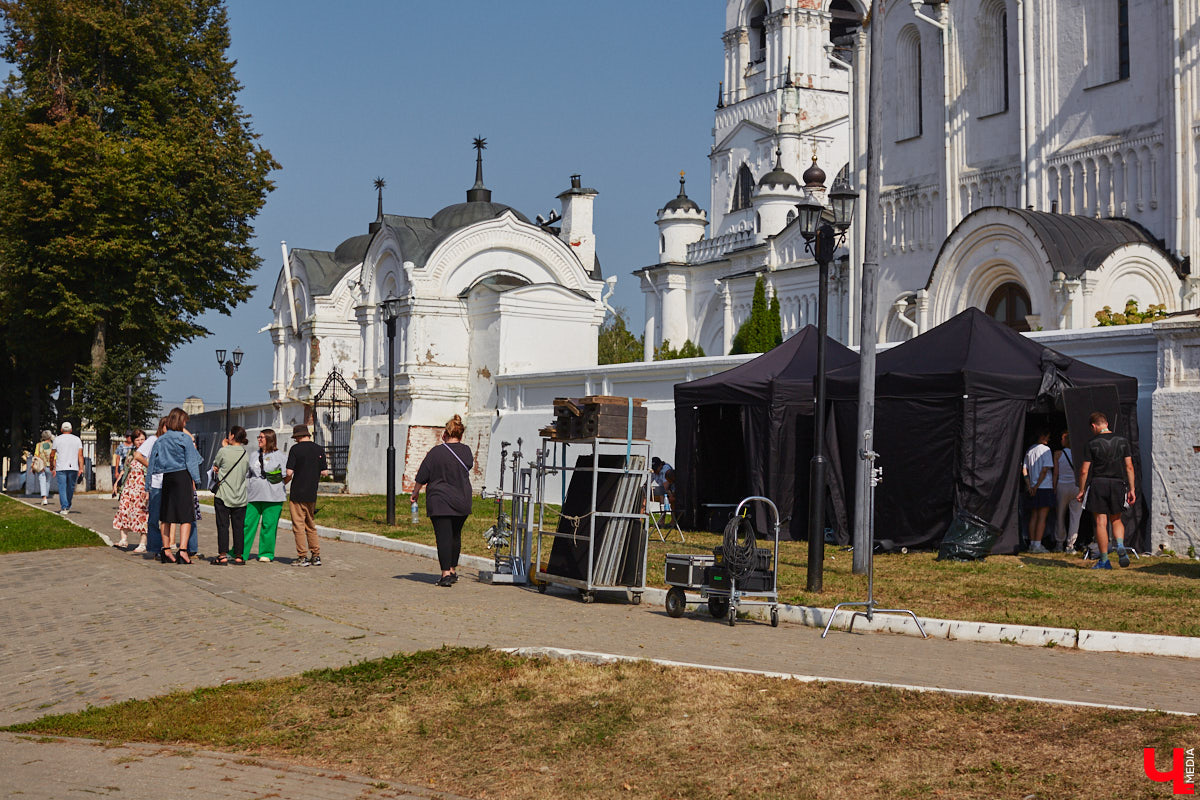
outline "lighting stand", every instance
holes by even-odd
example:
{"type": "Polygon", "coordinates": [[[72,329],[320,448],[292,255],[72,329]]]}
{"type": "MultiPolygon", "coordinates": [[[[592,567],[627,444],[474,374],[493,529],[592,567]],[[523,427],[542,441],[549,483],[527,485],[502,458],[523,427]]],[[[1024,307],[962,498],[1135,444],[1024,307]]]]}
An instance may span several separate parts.
{"type": "Polygon", "coordinates": [[[912,618],[923,638],[929,638],[915,614],[909,609],[888,609],[876,608],[873,590],[874,523],[875,515],[875,489],[882,478],[882,468],[873,466],[879,454],[870,448],[870,441],[874,432],[867,430],[864,439],[864,449],[859,452],[859,458],[866,462],[869,475],[867,499],[867,516],[865,521],[867,548],[868,595],[866,601],[839,603],[833,608],[821,637],[826,637],[838,610],[845,607],[865,607],[865,611],[855,611],[852,615],[847,632],[852,632],[855,619],[861,615],[871,622],[875,613],[906,614],[912,618]]]}

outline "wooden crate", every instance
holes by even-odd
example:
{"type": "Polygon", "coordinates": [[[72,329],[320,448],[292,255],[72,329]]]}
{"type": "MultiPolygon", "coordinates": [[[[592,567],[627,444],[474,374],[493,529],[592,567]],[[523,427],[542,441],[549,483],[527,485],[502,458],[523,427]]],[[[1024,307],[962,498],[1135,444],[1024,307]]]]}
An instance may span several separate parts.
{"type": "MultiPolygon", "coordinates": [[[[563,440],[586,439],[595,437],[604,438],[625,439],[629,433],[630,421],[629,398],[610,396],[590,396],[581,398],[554,398],[555,419],[552,425],[555,439],[563,440]]],[[[646,439],[646,411],[643,398],[633,398],[632,435],[634,439],[646,439]]]]}

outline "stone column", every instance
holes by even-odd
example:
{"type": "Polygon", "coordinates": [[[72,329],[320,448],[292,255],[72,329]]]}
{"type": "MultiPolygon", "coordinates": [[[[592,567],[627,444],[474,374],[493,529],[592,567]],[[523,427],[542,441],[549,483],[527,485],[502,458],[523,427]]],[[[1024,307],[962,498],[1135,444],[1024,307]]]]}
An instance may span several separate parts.
{"type": "Polygon", "coordinates": [[[687,295],[688,280],[685,276],[677,274],[667,274],[666,285],[663,291],[661,328],[663,341],[669,340],[672,346],[677,349],[689,338],[688,328],[687,295]]]}
{"type": "Polygon", "coordinates": [[[724,281],[721,286],[723,306],[723,321],[722,330],[723,352],[719,355],[725,355],[729,353],[732,347],[734,337],[736,332],[734,329],[734,320],[731,291],[728,281],[724,281]]]}

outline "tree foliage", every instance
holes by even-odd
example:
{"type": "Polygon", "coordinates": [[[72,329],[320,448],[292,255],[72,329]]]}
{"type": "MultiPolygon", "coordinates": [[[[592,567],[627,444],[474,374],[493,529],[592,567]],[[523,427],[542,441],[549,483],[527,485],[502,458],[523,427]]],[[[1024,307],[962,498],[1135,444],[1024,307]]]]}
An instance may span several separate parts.
{"type": "Polygon", "coordinates": [[[780,344],[783,340],[778,299],[773,297],[771,303],[767,302],[764,280],[760,277],[756,279],[750,313],[735,334],[730,352],[731,355],[765,352],[780,344]]]}
{"type": "Polygon", "coordinates": [[[156,390],[159,380],[152,375],[145,375],[144,357],[138,349],[123,344],[109,348],[104,364],[97,369],[85,364],[78,366],[75,373],[75,401],[69,412],[73,417],[88,421],[98,429],[123,431],[130,427],[145,427],[155,422],[154,415],[160,403],[156,390]]]}
{"type": "Polygon", "coordinates": [[[688,358],[706,357],[703,348],[695,344],[688,337],[677,350],[672,346],[669,340],[664,339],[661,345],[655,349],[654,360],[659,361],[688,358]]]}
{"type": "Polygon", "coordinates": [[[1095,317],[1100,327],[1145,323],[1166,317],[1166,304],[1152,304],[1143,312],[1139,311],[1137,300],[1128,300],[1123,312],[1114,313],[1110,306],[1105,305],[1101,311],[1096,312],[1095,317]]]}
{"type": "Polygon", "coordinates": [[[628,329],[627,313],[624,308],[618,308],[605,319],[600,328],[598,336],[598,364],[626,363],[641,361],[643,357],[644,337],[637,337],[628,329]]]}
{"type": "Polygon", "coordinates": [[[261,145],[236,97],[240,87],[226,53],[229,43],[227,15],[220,0],[0,0],[1,56],[15,67],[0,96],[0,323],[15,379],[29,392],[66,384],[81,364],[100,371],[111,347],[135,344],[151,368],[166,362],[176,347],[208,332],[197,320],[208,309],[228,314],[255,289],[248,281],[259,262],[252,245],[252,222],[272,187],[268,175],[278,164],[261,145]]]}

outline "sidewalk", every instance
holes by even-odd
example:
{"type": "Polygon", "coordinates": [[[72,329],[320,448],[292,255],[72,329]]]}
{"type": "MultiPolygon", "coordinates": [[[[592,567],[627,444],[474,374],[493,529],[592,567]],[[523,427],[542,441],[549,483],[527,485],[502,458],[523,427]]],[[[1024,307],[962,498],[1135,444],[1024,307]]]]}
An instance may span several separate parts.
{"type": "MultiPolygon", "coordinates": [[[[470,567],[453,589],[436,588],[437,564],[424,557],[342,541],[322,541],[323,567],[290,567],[291,536],[281,531],[278,562],[240,567],[173,566],[110,548],[85,548],[0,556],[0,594],[9,613],[8,631],[0,658],[0,725],[183,688],[286,675],[390,654],[451,645],[508,648],[558,648],[823,678],[1192,713],[1200,712],[1200,660],[868,633],[832,631],[823,641],[818,629],[784,623],[778,628],[749,621],[732,628],[700,611],[673,620],[655,603],[634,606],[616,597],[585,605],[572,592],[552,587],[544,596],[535,590],[479,583],[470,567]]],[[[68,519],[109,535],[114,500],[83,495],[68,519]]],[[[215,530],[208,515],[201,527],[201,551],[215,551],[215,530]]],[[[124,791],[122,797],[151,797],[124,791]]]]}

